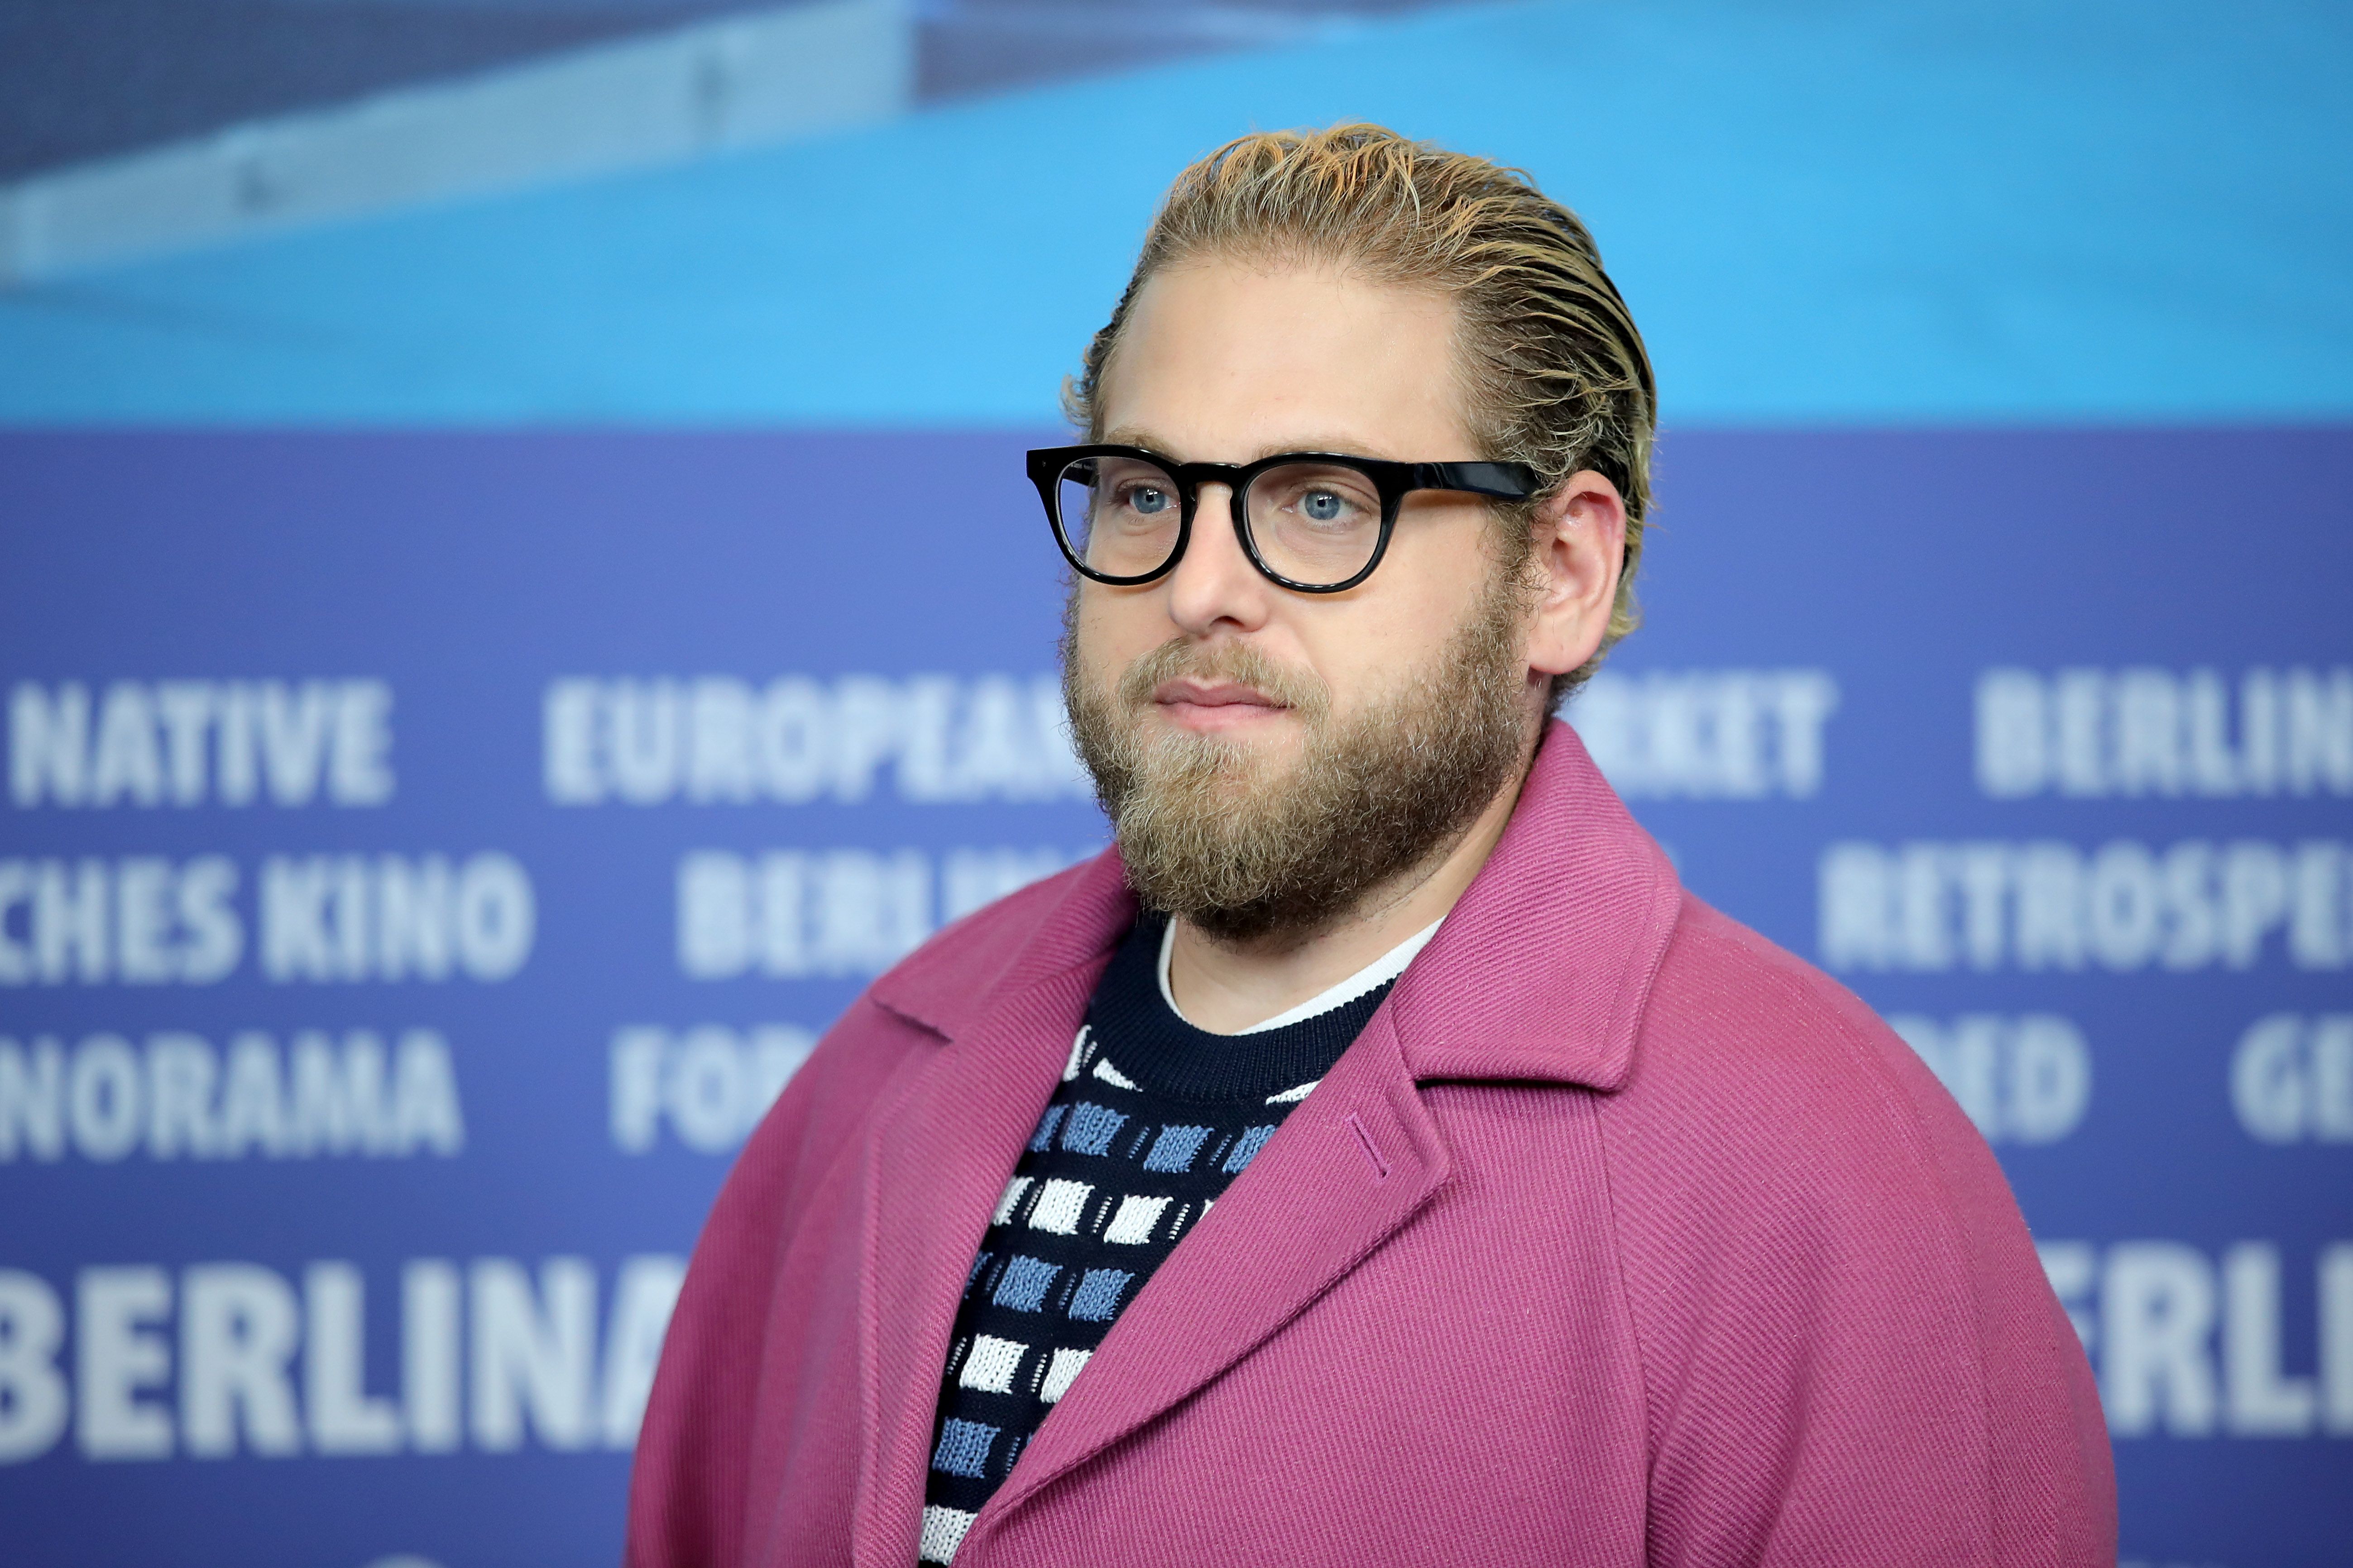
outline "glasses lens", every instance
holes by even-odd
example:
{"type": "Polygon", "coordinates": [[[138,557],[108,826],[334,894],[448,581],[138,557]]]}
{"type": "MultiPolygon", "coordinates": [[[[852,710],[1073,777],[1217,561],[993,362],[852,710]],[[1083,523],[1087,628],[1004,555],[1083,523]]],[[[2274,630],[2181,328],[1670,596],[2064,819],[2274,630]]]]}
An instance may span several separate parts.
{"type": "Polygon", "coordinates": [[[1330,586],[1352,579],[1366,567],[1378,545],[1382,513],[1380,491],[1366,475],[1345,465],[1303,462],[1279,466],[1256,477],[1249,490],[1247,518],[1259,555],[1273,572],[1294,582],[1314,586],[1330,586]]]}
{"type": "Polygon", "coordinates": [[[1140,577],[1156,571],[1170,559],[1177,547],[1183,510],[1175,479],[1155,464],[1120,457],[1100,457],[1073,462],[1062,471],[1057,489],[1059,523],[1072,553],[1090,569],[1110,577],[1140,577]]]}

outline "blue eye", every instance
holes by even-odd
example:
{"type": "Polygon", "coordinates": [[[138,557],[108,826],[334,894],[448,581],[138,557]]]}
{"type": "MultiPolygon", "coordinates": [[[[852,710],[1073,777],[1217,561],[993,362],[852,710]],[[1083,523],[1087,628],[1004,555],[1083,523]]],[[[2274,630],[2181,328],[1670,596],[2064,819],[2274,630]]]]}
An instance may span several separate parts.
{"type": "Polygon", "coordinates": [[[1345,504],[1342,498],[1328,490],[1309,491],[1300,502],[1302,512],[1312,521],[1336,521],[1342,514],[1345,504]]]}
{"type": "Polygon", "coordinates": [[[1167,509],[1173,499],[1166,490],[1154,487],[1137,487],[1128,493],[1127,501],[1132,510],[1139,513],[1148,515],[1158,513],[1167,509]]]}

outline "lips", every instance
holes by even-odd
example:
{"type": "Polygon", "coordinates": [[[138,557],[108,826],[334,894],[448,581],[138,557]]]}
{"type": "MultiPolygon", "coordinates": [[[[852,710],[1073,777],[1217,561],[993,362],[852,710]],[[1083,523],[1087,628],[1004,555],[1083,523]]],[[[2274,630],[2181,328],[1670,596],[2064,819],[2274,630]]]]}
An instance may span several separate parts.
{"type": "Polygon", "coordinates": [[[1246,707],[1274,710],[1285,707],[1249,686],[1233,683],[1205,685],[1188,680],[1172,680],[1163,684],[1154,691],[1154,701],[1164,706],[1187,706],[1202,708],[1246,707]]]}

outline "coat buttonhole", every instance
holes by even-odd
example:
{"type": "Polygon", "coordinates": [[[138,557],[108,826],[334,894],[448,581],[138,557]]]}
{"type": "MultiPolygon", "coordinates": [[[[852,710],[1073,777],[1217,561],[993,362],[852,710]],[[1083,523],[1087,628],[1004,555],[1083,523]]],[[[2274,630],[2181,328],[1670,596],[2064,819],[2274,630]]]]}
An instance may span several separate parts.
{"type": "Polygon", "coordinates": [[[1346,1124],[1353,1132],[1364,1152],[1377,1173],[1377,1179],[1385,1180],[1389,1173],[1389,1166],[1357,1115],[1352,1111],[1345,1118],[1346,1124]]]}

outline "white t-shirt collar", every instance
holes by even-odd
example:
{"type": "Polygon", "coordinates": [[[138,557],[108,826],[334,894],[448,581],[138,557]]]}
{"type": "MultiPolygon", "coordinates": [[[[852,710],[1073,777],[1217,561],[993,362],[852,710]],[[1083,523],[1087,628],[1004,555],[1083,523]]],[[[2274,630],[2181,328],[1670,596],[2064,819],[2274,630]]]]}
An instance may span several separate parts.
{"type": "MultiPolygon", "coordinates": [[[[1432,938],[1442,922],[1442,917],[1389,950],[1378,959],[1316,995],[1269,1019],[1236,1033],[1248,1035],[1287,1026],[1345,1005],[1398,978],[1432,938]]],[[[1173,1014],[1181,1019],[1185,1016],[1176,1003],[1170,984],[1170,970],[1176,921],[1172,917],[1165,927],[1157,961],[1157,977],[1162,996],[1173,1014]]]]}

